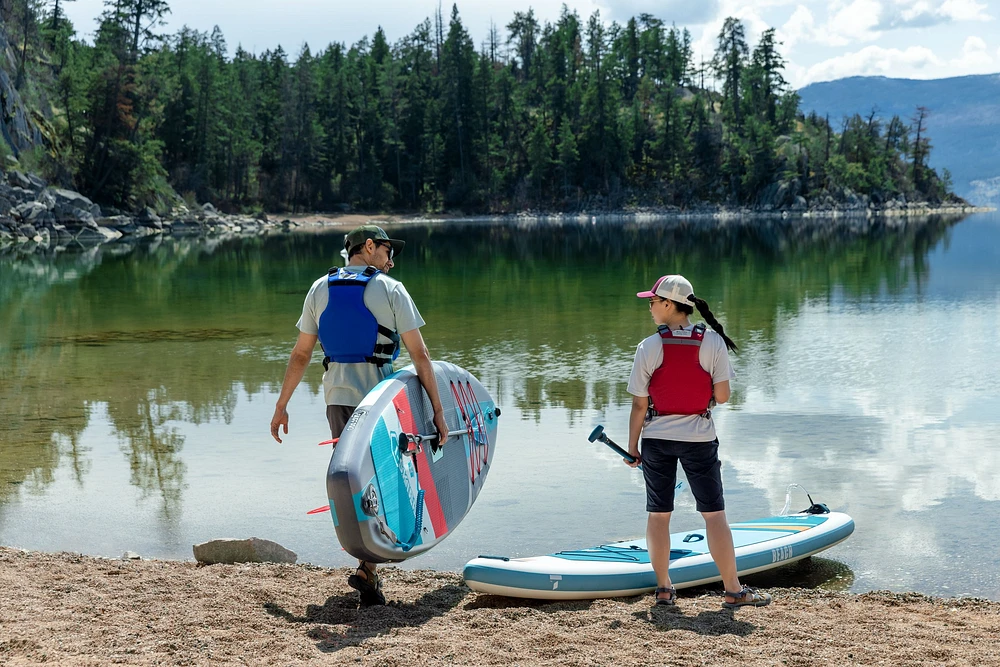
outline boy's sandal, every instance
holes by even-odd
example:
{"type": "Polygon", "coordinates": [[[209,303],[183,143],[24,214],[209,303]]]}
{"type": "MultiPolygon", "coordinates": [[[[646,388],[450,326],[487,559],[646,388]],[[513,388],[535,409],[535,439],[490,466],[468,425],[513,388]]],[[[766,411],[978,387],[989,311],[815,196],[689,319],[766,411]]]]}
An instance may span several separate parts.
{"type": "Polygon", "coordinates": [[[674,606],[676,603],[677,596],[675,588],[671,587],[657,587],[652,595],[654,595],[655,605],[668,606],[674,606]],[[660,593],[667,593],[669,597],[660,597],[660,593]]]}
{"type": "Polygon", "coordinates": [[[735,593],[727,591],[723,594],[727,597],[733,598],[734,602],[723,601],[722,605],[724,608],[733,609],[745,606],[753,606],[757,607],[769,605],[772,599],[769,594],[757,591],[749,587],[744,585],[740,592],[735,593]]]}

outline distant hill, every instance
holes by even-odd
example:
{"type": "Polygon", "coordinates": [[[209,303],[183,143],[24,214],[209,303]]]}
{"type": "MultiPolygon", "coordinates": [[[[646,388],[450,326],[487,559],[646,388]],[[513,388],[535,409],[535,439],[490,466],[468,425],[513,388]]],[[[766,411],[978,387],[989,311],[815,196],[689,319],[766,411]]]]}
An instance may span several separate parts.
{"type": "Polygon", "coordinates": [[[799,90],[802,110],[806,113],[813,111],[822,116],[828,114],[836,129],[839,118],[856,113],[866,116],[876,107],[879,117],[891,118],[895,113],[908,122],[918,105],[930,109],[929,132],[933,147],[929,164],[940,172],[945,167],[951,172],[954,192],[975,204],[1000,206],[1000,73],[931,80],[898,79],[883,77],[853,77],[810,85],[799,90]]]}

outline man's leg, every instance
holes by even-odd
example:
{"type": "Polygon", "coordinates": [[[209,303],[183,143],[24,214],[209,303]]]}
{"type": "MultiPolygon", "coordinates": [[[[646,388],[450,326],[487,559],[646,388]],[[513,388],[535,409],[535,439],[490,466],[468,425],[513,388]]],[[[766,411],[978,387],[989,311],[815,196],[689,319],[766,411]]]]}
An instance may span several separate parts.
{"type": "MultiPolygon", "coordinates": [[[[348,577],[348,584],[360,592],[361,606],[385,605],[385,598],[381,588],[381,582],[376,572],[376,564],[360,560],[356,573],[348,577]]],[[[327,416],[331,431],[331,437],[335,439],[340,437],[350,418],[355,408],[353,406],[327,405],[327,416]]]]}

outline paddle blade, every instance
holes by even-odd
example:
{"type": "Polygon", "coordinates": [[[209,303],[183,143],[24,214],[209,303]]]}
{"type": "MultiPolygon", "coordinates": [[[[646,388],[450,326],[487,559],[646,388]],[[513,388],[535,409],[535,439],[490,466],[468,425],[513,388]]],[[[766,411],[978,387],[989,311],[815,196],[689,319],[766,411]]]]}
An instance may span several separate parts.
{"type": "Polygon", "coordinates": [[[597,425],[588,437],[589,442],[594,442],[599,439],[604,435],[604,429],[603,425],[597,425]]]}
{"type": "Polygon", "coordinates": [[[325,506],[313,509],[307,512],[308,515],[318,514],[330,511],[330,505],[325,506]]]}
{"type": "Polygon", "coordinates": [[[319,443],[318,442],[318,446],[332,445],[336,445],[338,443],[339,439],[340,438],[334,438],[334,439],[323,441],[319,443]]]}

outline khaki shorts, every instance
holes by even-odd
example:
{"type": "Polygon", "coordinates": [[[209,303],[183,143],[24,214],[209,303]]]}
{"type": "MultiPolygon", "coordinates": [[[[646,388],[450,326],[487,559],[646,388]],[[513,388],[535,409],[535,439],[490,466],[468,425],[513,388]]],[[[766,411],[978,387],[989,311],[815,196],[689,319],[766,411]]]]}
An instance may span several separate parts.
{"type": "Polygon", "coordinates": [[[331,405],[327,405],[327,416],[331,431],[331,438],[339,438],[352,414],[355,408],[351,406],[331,405]]]}

